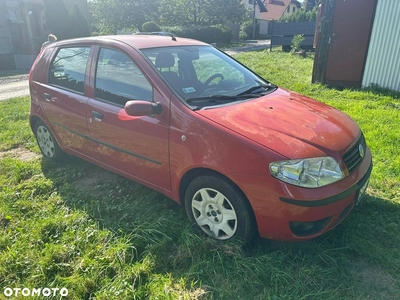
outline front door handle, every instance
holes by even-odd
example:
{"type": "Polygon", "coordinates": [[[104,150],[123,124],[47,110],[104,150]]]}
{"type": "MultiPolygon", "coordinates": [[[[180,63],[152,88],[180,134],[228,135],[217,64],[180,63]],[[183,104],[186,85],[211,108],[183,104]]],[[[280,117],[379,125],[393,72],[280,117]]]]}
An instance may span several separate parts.
{"type": "Polygon", "coordinates": [[[100,120],[102,120],[104,117],[105,116],[101,113],[96,111],[92,111],[92,115],[95,119],[100,120]]]}
{"type": "Polygon", "coordinates": [[[44,97],[46,101],[50,101],[51,99],[51,95],[47,93],[44,93],[44,97]]]}

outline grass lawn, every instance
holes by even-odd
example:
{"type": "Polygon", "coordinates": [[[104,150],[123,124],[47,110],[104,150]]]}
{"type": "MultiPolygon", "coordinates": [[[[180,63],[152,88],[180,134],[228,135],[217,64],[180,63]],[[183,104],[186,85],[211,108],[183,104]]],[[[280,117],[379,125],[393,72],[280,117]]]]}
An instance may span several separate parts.
{"type": "Polygon", "coordinates": [[[319,239],[302,243],[281,243],[258,239],[246,247],[231,243],[218,243],[206,237],[195,234],[189,225],[184,209],[162,195],[72,156],[65,163],[55,163],[42,158],[28,125],[29,97],[19,98],[0,103],[0,300],[3,296],[4,288],[67,288],[69,292],[67,299],[317,299],[400,299],[400,94],[375,88],[370,90],[339,90],[311,84],[312,59],[299,57],[277,51],[245,53],[235,57],[242,62],[276,84],[307,95],[341,109],[355,119],[361,127],[373,154],[374,167],[367,195],[342,224],[319,239]]]}

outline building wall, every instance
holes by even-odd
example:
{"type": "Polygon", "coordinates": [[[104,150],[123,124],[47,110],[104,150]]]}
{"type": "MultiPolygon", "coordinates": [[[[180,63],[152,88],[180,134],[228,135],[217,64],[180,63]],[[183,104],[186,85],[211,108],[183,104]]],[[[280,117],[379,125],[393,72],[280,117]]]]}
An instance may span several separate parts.
{"type": "MultiPolygon", "coordinates": [[[[243,0],[243,2],[246,8],[252,11],[253,9],[253,2],[257,1],[255,0],[243,0]]],[[[260,11],[258,6],[256,3],[255,12],[255,18],[258,19],[260,18],[260,11]]]]}
{"type": "Polygon", "coordinates": [[[284,16],[292,14],[298,10],[299,9],[296,4],[292,3],[290,3],[284,12],[283,15],[284,16]]]}
{"type": "Polygon", "coordinates": [[[12,42],[10,34],[8,27],[7,15],[7,11],[6,7],[5,0],[0,0],[0,55],[3,54],[7,54],[12,52],[13,50],[12,42]]]}
{"type": "MultiPolygon", "coordinates": [[[[0,55],[3,54],[17,53],[22,54],[37,54],[40,50],[41,44],[47,39],[47,35],[51,32],[45,28],[44,9],[43,0],[0,0],[0,55]],[[17,17],[11,19],[7,8],[16,8],[17,12],[17,17]]],[[[87,0],[63,0],[68,10],[72,7],[74,3],[77,3],[83,14],[89,19],[89,11],[87,3],[87,0]]]]}
{"type": "Polygon", "coordinates": [[[372,32],[362,83],[362,87],[367,87],[372,84],[376,84],[382,87],[388,88],[393,90],[400,91],[400,57],[399,53],[400,45],[400,24],[399,20],[400,10],[400,1],[386,0],[378,0],[372,32]]]}
{"type": "Polygon", "coordinates": [[[18,53],[25,54],[32,54],[36,52],[40,49],[40,45],[45,37],[45,33],[43,31],[43,25],[44,21],[43,16],[43,0],[0,0],[0,54],[18,53]]]}

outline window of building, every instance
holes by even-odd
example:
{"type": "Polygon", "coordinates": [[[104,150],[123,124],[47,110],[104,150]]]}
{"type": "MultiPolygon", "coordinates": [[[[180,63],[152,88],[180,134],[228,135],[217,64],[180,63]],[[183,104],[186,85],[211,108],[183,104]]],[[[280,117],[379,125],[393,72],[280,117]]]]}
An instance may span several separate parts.
{"type": "Polygon", "coordinates": [[[10,19],[19,19],[19,12],[17,7],[8,7],[7,10],[7,17],[10,19]]]}
{"type": "Polygon", "coordinates": [[[5,3],[7,14],[7,18],[10,19],[20,19],[19,8],[19,3],[16,1],[5,1],[5,3]]]}
{"type": "Polygon", "coordinates": [[[126,54],[112,49],[102,48],[99,55],[96,73],[95,84],[95,98],[116,104],[123,107],[128,100],[138,100],[153,101],[153,90],[151,85],[137,66],[126,54]]]}
{"type": "Polygon", "coordinates": [[[82,94],[84,93],[84,83],[86,68],[87,63],[89,55],[90,47],[74,47],[72,48],[64,48],[60,49],[57,55],[53,61],[50,70],[49,79],[49,83],[56,86],[72,91],[82,94]]]}
{"type": "Polygon", "coordinates": [[[292,13],[294,13],[296,9],[296,7],[293,7],[292,9],[292,13]]]}
{"type": "Polygon", "coordinates": [[[290,6],[288,6],[286,11],[288,12],[286,13],[290,13],[290,6]]]}

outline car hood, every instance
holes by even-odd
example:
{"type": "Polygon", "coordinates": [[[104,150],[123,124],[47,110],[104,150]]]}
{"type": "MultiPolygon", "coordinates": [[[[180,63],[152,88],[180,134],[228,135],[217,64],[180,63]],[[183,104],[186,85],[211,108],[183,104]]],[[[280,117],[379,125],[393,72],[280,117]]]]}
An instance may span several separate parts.
{"type": "Polygon", "coordinates": [[[334,108],[304,96],[278,87],[275,92],[259,98],[217,107],[211,107],[197,111],[197,113],[231,130],[291,159],[311,157],[327,155],[337,157],[348,148],[353,141],[359,136],[360,130],[357,124],[346,114],[334,108]]]}

